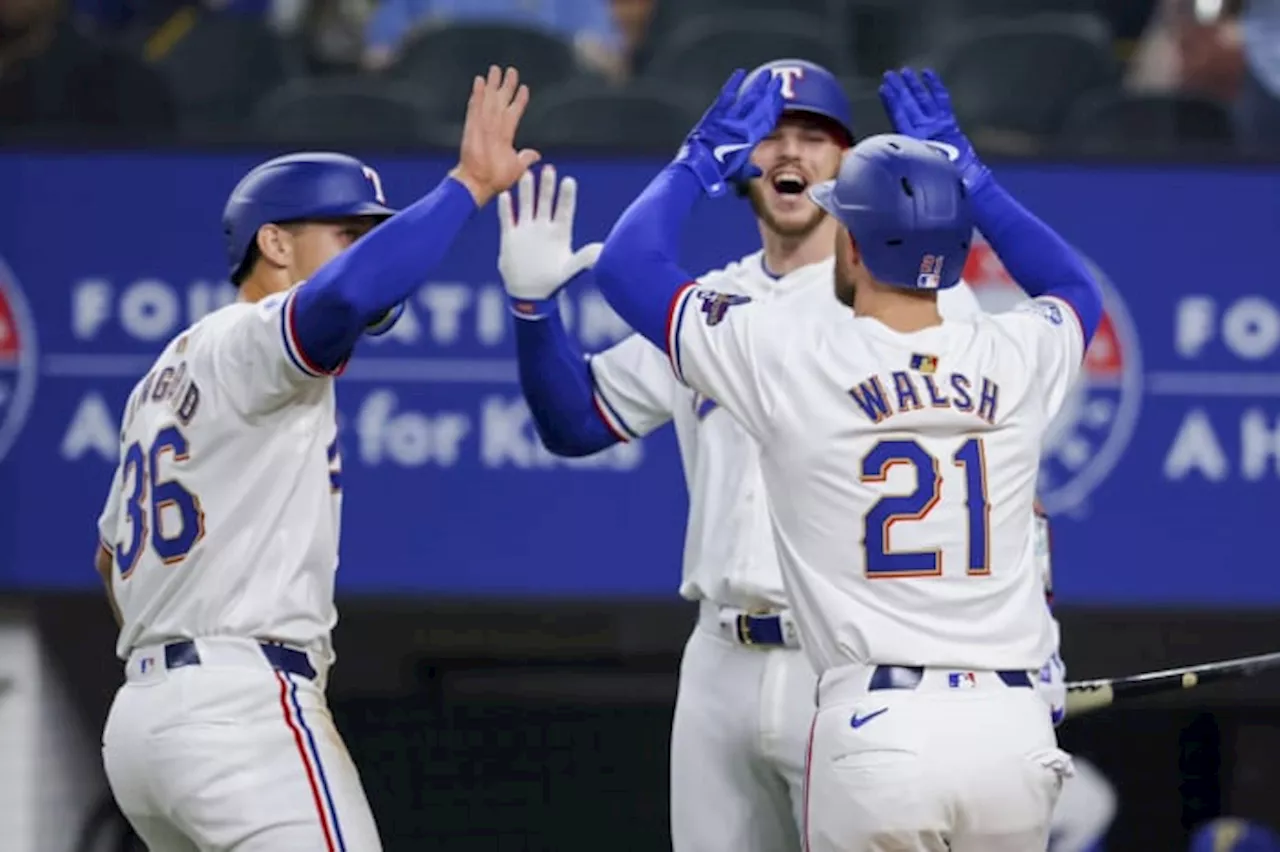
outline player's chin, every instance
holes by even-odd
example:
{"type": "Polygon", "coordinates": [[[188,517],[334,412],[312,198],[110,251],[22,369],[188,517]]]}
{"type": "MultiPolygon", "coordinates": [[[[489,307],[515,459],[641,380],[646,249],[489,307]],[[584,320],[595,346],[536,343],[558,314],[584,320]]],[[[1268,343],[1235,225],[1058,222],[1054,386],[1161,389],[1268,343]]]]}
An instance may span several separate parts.
{"type": "Polygon", "coordinates": [[[750,197],[757,217],[763,220],[774,230],[785,236],[804,234],[811,230],[815,221],[823,216],[822,211],[803,193],[784,193],[757,179],[750,188],[750,197]]]}

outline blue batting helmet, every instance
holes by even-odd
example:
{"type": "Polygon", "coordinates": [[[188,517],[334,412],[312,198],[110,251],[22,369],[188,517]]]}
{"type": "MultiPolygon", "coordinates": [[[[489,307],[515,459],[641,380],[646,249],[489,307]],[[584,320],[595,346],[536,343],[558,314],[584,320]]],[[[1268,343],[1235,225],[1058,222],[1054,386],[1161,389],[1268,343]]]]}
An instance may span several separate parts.
{"type": "Polygon", "coordinates": [[[761,74],[769,73],[782,79],[783,113],[798,112],[820,116],[839,126],[845,132],[847,144],[853,144],[855,137],[850,102],[840,82],[830,71],[815,63],[800,59],[779,59],[764,64],[752,70],[742,84],[745,89],[761,74]]]}
{"type": "Polygon", "coordinates": [[[845,226],[856,241],[864,263],[878,282],[907,289],[940,290],[954,286],[959,280],[969,251],[974,224],[971,204],[957,168],[943,148],[902,135],[886,134],[867,138],[845,153],[837,179],[817,184],[809,190],[813,201],[845,226]]]}
{"type": "Polygon", "coordinates": [[[259,229],[267,224],[353,216],[391,217],[396,211],[387,206],[379,175],[359,160],[343,154],[323,152],[305,152],[281,156],[258,165],[242,178],[227,200],[223,215],[223,225],[232,279],[238,282],[245,272],[259,229]]]}

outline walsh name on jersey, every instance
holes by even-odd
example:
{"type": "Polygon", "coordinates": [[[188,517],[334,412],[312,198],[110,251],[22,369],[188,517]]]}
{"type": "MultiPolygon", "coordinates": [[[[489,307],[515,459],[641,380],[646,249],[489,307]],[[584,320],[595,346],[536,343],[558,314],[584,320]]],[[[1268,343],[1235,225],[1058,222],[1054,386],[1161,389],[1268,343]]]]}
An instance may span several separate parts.
{"type": "Polygon", "coordinates": [[[950,409],[971,414],[993,425],[998,411],[999,384],[985,377],[976,381],[962,373],[936,374],[937,359],[932,356],[915,356],[912,363],[916,371],[895,371],[887,376],[872,375],[847,391],[872,423],[879,424],[899,413],[926,409],[950,409]]]}

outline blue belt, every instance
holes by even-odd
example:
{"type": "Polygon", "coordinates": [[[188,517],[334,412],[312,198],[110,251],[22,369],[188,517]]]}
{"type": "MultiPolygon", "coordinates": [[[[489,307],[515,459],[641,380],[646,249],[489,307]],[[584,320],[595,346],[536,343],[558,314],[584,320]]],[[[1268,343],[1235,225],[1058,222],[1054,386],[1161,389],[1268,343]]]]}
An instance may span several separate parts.
{"type": "MultiPolygon", "coordinates": [[[[924,667],[880,665],[875,668],[868,686],[868,690],[905,689],[914,689],[920,684],[925,671],[924,667]]],[[[1029,672],[1017,670],[1010,671],[996,671],[995,673],[1006,686],[1031,688],[1033,684],[1029,672]]],[[[956,671],[956,675],[963,674],[956,671]]]]}
{"type": "MultiPolygon", "coordinates": [[[[317,672],[311,664],[305,652],[274,643],[260,642],[259,646],[265,658],[275,670],[312,680],[316,678],[317,672]]],[[[202,664],[195,642],[188,640],[168,643],[164,648],[165,667],[170,670],[187,666],[197,666],[202,664]]]]}
{"type": "Polygon", "coordinates": [[[785,647],[787,644],[781,616],[777,614],[742,614],[736,618],[736,634],[739,641],[745,645],[756,645],[785,647]]]}

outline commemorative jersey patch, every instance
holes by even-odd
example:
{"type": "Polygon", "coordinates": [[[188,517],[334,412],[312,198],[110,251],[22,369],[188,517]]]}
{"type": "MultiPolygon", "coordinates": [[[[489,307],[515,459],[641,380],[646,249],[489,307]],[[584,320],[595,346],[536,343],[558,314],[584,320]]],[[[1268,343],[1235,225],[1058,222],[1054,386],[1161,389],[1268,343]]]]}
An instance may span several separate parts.
{"type": "Polygon", "coordinates": [[[1063,321],[1063,317],[1061,309],[1057,304],[1051,302],[1038,300],[1033,300],[1017,308],[1029,313],[1037,314],[1053,325],[1062,325],[1063,321]]]}
{"type": "Polygon", "coordinates": [[[745,295],[721,293],[709,290],[697,290],[693,295],[701,301],[700,310],[707,326],[715,326],[722,321],[730,308],[739,305],[749,303],[752,299],[745,295]]]}

